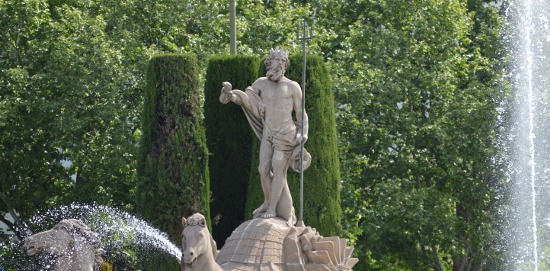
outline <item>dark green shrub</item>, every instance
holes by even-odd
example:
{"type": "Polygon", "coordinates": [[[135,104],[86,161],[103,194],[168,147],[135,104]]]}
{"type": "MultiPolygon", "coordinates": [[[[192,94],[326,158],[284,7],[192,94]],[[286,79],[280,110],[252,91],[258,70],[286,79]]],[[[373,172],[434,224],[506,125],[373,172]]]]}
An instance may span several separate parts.
{"type": "Polygon", "coordinates": [[[210,153],[209,162],[209,167],[212,193],[211,210],[214,222],[212,226],[214,239],[218,242],[218,246],[221,247],[234,229],[244,221],[244,212],[247,194],[247,189],[250,171],[251,145],[255,137],[240,106],[230,103],[224,105],[219,102],[219,96],[223,81],[231,82],[234,88],[243,90],[258,78],[259,58],[251,56],[236,56],[220,55],[210,59],[207,70],[204,95],[205,99],[204,109],[207,141],[210,153]]]}
{"type": "MultiPolygon", "coordinates": [[[[314,227],[324,236],[337,235],[341,229],[340,186],[340,175],[334,105],[334,98],[330,76],[322,58],[318,56],[307,55],[306,94],[306,111],[309,117],[309,138],[304,147],[312,154],[312,164],[304,173],[304,215],[303,219],[306,225],[314,227]]],[[[263,202],[263,194],[257,170],[259,149],[259,141],[254,139],[251,168],[252,173],[249,185],[246,209],[247,218],[251,218],[251,212],[263,202]]],[[[302,80],[302,54],[295,54],[290,56],[290,65],[284,76],[301,84],[302,80]]],[[[299,213],[299,174],[288,170],[288,181],[297,217],[299,213]]],[[[260,74],[265,75],[265,67],[261,64],[260,74]]]]}
{"type": "Polygon", "coordinates": [[[198,86],[198,76],[197,65],[195,57],[190,55],[170,54],[154,56],[150,61],[147,73],[147,86],[144,106],[142,135],[141,142],[141,156],[139,160],[136,212],[156,227],[168,234],[171,240],[179,244],[181,243],[181,217],[186,217],[198,211],[209,218],[209,183],[208,160],[205,133],[202,121],[202,111],[198,86]]]}

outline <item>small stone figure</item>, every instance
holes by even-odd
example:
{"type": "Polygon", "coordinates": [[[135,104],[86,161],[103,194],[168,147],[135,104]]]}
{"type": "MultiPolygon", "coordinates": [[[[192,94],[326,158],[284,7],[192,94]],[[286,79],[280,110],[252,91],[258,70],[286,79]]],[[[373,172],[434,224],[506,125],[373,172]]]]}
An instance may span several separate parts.
{"type": "Polygon", "coordinates": [[[104,251],[101,247],[101,242],[95,233],[90,230],[88,226],[81,221],[76,219],[66,219],[61,221],[50,230],[35,234],[27,238],[25,242],[25,246],[28,254],[32,256],[38,253],[48,253],[54,255],[55,261],[55,271],[72,271],[76,270],[83,271],[94,271],[99,270],[103,262],[101,257],[104,251]]]}
{"type": "MultiPolygon", "coordinates": [[[[219,99],[221,103],[225,104],[231,101],[242,107],[248,120],[256,135],[261,140],[259,160],[259,169],[262,188],[264,195],[264,203],[253,212],[254,217],[261,217],[265,218],[280,217],[292,224],[296,222],[292,200],[287,181],[287,170],[289,166],[296,171],[300,172],[300,147],[302,142],[306,143],[308,136],[308,116],[302,109],[302,92],[298,83],[285,77],[284,73],[289,65],[288,52],[281,50],[271,50],[270,55],[266,60],[265,64],[268,70],[266,76],[258,79],[250,86],[244,92],[236,89],[232,90],[232,84],[224,82],[221,94],[219,99]],[[292,120],[293,111],[296,117],[296,121],[292,120]],[[303,123],[303,135],[301,131],[301,123],[303,123]]],[[[304,170],[308,167],[311,161],[311,155],[304,148],[304,170]]]]}

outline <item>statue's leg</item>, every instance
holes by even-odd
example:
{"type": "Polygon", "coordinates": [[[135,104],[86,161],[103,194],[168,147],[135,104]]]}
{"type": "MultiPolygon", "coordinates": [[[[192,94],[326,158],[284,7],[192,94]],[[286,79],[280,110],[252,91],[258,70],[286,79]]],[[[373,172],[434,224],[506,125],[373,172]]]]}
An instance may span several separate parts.
{"type": "Polygon", "coordinates": [[[284,185],[279,201],[276,207],[276,210],[277,216],[283,218],[283,219],[289,221],[292,217],[292,221],[290,221],[290,225],[295,223],[295,217],[293,218],[294,213],[293,208],[293,203],[291,193],[290,193],[287,181],[285,177],[284,185]]]}
{"type": "Polygon", "coordinates": [[[274,150],[272,160],[273,175],[273,179],[271,185],[269,204],[267,211],[261,216],[265,218],[269,218],[277,216],[276,208],[279,202],[282,193],[286,183],[286,169],[288,166],[288,158],[285,157],[284,153],[280,151],[274,150]]]}
{"type": "Polygon", "coordinates": [[[258,169],[259,171],[261,184],[264,195],[264,202],[260,207],[253,211],[253,216],[256,217],[266,211],[269,205],[270,197],[271,185],[273,176],[272,173],[272,164],[273,148],[271,142],[267,140],[265,135],[261,142],[260,148],[259,159],[259,164],[258,169]]]}

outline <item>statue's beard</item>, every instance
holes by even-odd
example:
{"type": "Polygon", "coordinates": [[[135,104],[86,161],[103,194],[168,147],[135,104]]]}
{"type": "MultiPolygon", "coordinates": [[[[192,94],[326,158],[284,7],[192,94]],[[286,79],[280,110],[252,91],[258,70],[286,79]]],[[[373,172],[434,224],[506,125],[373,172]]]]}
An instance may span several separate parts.
{"type": "Polygon", "coordinates": [[[283,77],[285,70],[280,66],[269,70],[266,74],[267,78],[270,80],[274,81],[278,81],[283,77]]]}

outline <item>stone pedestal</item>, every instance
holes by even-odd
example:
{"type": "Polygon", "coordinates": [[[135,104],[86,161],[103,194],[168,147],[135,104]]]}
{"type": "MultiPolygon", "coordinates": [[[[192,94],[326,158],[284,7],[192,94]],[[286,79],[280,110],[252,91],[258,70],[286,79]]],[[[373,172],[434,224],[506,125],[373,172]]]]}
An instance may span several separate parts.
{"type": "Polygon", "coordinates": [[[278,218],[257,218],[243,223],[236,229],[226,241],[216,260],[223,270],[253,271],[258,270],[281,271],[317,271],[350,270],[359,261],[355,258],[351,258],[353,247],[347,246],[347,240],[336,237],[322,237],[313,228],[302,226],[289,226],[285,220],[278,218]]]}

